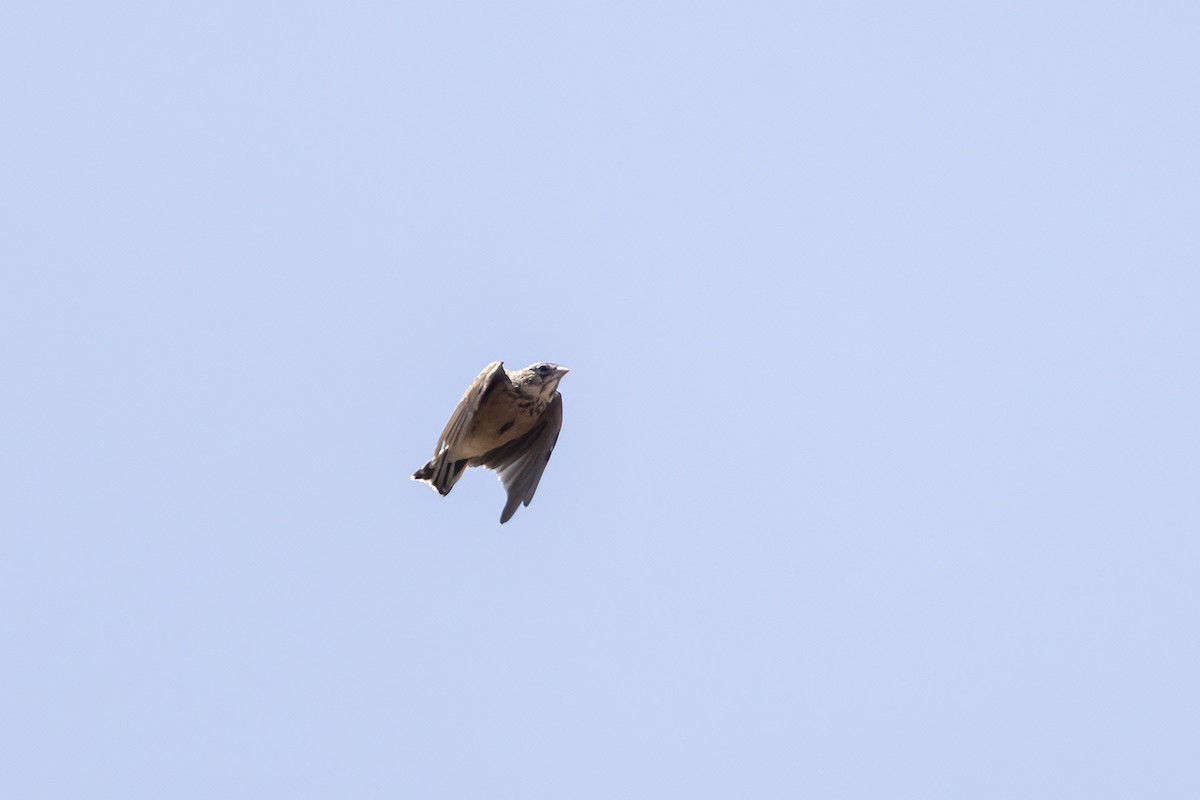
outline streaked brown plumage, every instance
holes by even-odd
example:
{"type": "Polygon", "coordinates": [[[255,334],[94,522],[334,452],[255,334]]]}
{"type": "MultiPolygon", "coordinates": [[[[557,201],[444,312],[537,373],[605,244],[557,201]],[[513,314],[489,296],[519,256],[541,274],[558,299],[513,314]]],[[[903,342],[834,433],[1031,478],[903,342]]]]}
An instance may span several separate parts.
{"type": "Polygon", "coordinates": [[[521,504],[529,506],[557,440],[562,424],[562,398],[556,387],[568,370],[554,364],[538,363],[518,372],[505,372],[502,362],[493,362],[487,366],[466,391],[438,441],[433,458],[413,475],[413,479],[428,482],[442,495],[448,494],[468,466],[481,466],[496,470],[507,492],[508,499],[500,518],[501,523],[507,522],[521,504]]]}

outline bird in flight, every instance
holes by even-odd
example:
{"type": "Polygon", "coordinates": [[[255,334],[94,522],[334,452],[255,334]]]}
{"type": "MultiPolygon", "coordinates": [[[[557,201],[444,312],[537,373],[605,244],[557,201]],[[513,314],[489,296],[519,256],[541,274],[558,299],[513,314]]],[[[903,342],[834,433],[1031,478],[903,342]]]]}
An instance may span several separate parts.
{"type": "Polygon", "coordinates": [[[558,438],[562,424],[562,396],[556,389],[567,369],[551,363],[536,363],[520,371],[506,372],[498,360],[488,365],[467,389],[437,442],[434,458],[412,475],[413,479],[427,482],[443,496],[448,494],[468,466],[482,466],[496,471],[507,493],[507,501],[500,518],[501,523],[507,522],[521,504],[529,506],[558,438]]]}

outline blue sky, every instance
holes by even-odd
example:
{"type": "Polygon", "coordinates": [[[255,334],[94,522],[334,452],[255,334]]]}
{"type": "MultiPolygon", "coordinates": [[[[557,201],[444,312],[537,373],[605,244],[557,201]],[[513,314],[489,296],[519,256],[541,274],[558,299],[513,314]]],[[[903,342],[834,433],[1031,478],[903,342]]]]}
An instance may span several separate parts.
{"type": "Polygon", "coordinates": [[[482,797],[1190,798],[1200,795],[1199,502],[1200,117],[1199,13],[1191,3],[426,3],[48,3],[12,7],[0,32],[1,151],[0,406],[0,796],[57,798],[482,797]],[[534,502],[501,529],[502,490],[492,474],[472,470],[446,499],[411,481],[469,380],[496,358],[515,369],[545,359],[566,365],[564,431],[534,502]]]}

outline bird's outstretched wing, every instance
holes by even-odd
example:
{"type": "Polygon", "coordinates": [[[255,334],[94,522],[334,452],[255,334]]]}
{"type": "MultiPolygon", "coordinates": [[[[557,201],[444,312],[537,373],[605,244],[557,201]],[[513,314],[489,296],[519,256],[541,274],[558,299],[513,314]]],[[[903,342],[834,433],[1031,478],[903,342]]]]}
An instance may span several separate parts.
{"type": "Polygon", "coordinates": [[[496,470],[506,490],[508,499],[500,518],[501,523],[507,522],[521,504],[528,506],[533,497],[560,433],[563,419],[561,394],[557,392],[535,427],[525,435],[483,456],[479,461],[481,465],[496,470]]]}
{"type": "Polygon", "coordinates": [[[503,362],[495,361],[486,367],[467,389],[441,435],[435,449],[435,458],[448,450],[451,454],[469,431],[472,419],[479,409],[485,397],[496,389],[498,385],[506,385],[511,388],[511,383],[503,367],[503,362]]]}

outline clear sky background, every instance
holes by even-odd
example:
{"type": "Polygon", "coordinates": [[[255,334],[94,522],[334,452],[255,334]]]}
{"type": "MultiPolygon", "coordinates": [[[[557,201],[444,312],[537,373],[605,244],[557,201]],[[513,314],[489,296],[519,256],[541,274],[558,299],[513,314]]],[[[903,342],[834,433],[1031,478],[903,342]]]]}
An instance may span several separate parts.
{"type": "Polygon", "coordinates": [[[10,3],[0,27],[0,264],[0,796],[8,798],[1200,798],[1200,273],[1200,8],[1194,2],[508,3],[205,3],[10,3]],[[534,503],[501,528],[502,489],[492,474],[472,470],[446,499],[411,481],[468,382],[496,358],[515,369],[543,359],[566,365],[564,430],[534,503]]]}

